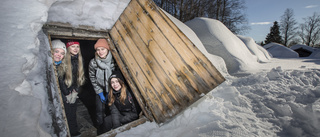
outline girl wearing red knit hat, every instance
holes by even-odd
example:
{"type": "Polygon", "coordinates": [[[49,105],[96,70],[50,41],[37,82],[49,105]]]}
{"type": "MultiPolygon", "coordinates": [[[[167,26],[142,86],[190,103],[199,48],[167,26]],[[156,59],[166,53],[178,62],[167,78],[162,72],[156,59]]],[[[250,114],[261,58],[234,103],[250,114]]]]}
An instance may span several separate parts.
{"type": "Polygon", "coordinates": [[[69,129],[71,136],[76,136],[80,135],[79,129],[78,128],[76,115],[77,101],[79,89],[85,82],[85,78],[84,74],[83,63],[82,57],[80,49],[80,43],[76,41],[68,41],[66,45],[67,51],[66,55],[65,56],[65,63],[66,67],[65,70],[64,81],[60,87],[60,88],[62,92],[67,98],[67,100],[63,102],[64,104],[65,111],[67,118],[69,129]]]}
{"type": "Polygon", "coordinates": [[[114,60],[113,60],[111,52],[109,52],[109,47],[108,42],[104,39],[99,39],[94,46],[95,51],[95,57],[90,61],[89,66],[89,77],[90,79],[96,94],[96,124],[98,135],[102,133],[106,132],[106,127],[105,129],[104,125],[105,109],[107,101],[108,91],[108,79],[109,77],[112,73],[114,69],[114,60]]]}

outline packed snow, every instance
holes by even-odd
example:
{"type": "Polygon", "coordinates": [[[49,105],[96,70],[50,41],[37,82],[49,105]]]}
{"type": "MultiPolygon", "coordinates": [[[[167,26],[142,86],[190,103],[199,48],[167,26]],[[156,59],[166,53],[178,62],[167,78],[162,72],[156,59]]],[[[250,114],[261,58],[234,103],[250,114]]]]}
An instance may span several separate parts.
{"type": "Polygon", "coordinates": [[[293,50],[282,45],[283,44],[274,43],[271,43],[267,44],[263,46],[268,52],[272,54],[273,57],[278,58],[298,58],[299,56],[299,54],[293,50]]]}
{"type": "MultiPolygon", "coordinates": [[[[157,137],[168,136],[177,137],[184,136],[188,137],[225,136],[280,136],[285,137],[300,136],[320,136],[320,58],[319,49],[313,52],[309,57],[299,58],[290,54],[295,53],[283,48],[278,48],[281,52],[283,57],[292,57],[290,58],[277,58],[278,53],[274,54],[254,43],[251,38],[232,34],[222,23],[216,20],[204,18],[196,18],[184,24],[176,19],[170,17],[176,24],[211,61],[225,77],[226,81],[214,89],[169,122],[158,125],[154,122],[147,122],[117,135],[122,136],[157,137]]],[[[53,130],[52,121],[48,107],[47,85],[46,80],[46,65],[50,59],[49,52],[49,42],[42,30],[42,25],[49,21],[60,22],[67,22],[75,26],[80,25],[88,25],[100,29],[110,29],[130,0],[79,0],[75,1],[37,0],[25,0],[21,1],[3,0],[0,6],[1,16],[0,28],[1,47],[0,54],[4,56],[1,58],[0,103],[0,134],[4,137],[22,136],[29,137],[36,137],[57,136],[53,130]]]]}

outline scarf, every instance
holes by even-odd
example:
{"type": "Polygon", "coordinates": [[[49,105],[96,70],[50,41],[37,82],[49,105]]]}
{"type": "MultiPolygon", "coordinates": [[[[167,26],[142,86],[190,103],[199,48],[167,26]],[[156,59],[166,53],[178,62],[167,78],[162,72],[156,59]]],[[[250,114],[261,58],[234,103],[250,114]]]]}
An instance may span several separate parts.
{"type": "Polygon", "coordinates": [[[62,61],[56,62],[55,60],[54,62],[56,66],[62,63],[62,61]]]}
{"type": "Polygon", "coordinates": [[[112,73],[111,67],[112,57],[111,53],[108,53],[107,57],[104,59],[101,58],[96,55],[95,61],[96,61],[98,67],[96,72],[96,76],[98,83],[107,88],[107,83],[108,78],[112,73]]]}

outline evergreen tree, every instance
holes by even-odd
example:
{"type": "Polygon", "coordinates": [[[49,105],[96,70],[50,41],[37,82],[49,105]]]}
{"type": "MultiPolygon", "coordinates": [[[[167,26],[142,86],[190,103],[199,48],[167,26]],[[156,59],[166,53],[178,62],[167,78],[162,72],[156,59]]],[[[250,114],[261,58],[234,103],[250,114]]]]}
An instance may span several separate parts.
{"type": "Polygon", "coordinates": [[[281,45],[282,41],[282,37],[281,37],[279,28],[280,28],[277,21],[275,21],[273,26],[270,28],[270,32],[267,36],[265,42],[265,44],[272,43],[270,42],[280,43],[281,45]]]}

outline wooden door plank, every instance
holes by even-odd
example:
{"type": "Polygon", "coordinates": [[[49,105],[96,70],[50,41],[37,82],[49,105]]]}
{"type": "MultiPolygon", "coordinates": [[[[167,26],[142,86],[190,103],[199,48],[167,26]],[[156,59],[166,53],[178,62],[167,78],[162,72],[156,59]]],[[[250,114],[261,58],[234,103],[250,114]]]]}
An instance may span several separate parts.
{"type": "MultiPolygon", "coordinates": [[[[166,91],[159,81],[158,80],[156,76],[154,74],[149,65],[141,54],[141,52],[136,48],[135,48],[136,46],[132,39],[131,40],[130,36],[125,36],[127,37],[123,37],[123,38],[126,43],[127,47],[126,47],[130,53],[135,55],[133,57],[137,62],[137,63],[140,67],[140,68],[147,79],[153,85],[151,85],[154,89],[155,94],[154,95],[158,96],[159,100],[165,100],[163,101],[167,104],[164,106],[168,106],[171,111],[173,108],[173,106],[170,98],[169,100],[167,94],[163,94],[159,93],[162,91],[166,91]]],[[[115,25],[121,35],[123,36],[128,34],[128,28],[123,26],[120,23],[115,25]]],[[[121,23],[121,17],[119,20],[120,20],[121,23]]]]}
{"type": "MultiPolygon", "coordinates": [[[[134,79],[137,84],[138,88],[139,88],[142,95],[146,101],[147,105],[151,108],[151,112],[152,112],[154,116],[158,116],[160,117],[155,117],[156,122],[160,120],[158,119],[165,119],[160,116],[166,116],[168,114],[163,114],[165,108],[162,107],[164,106],[162,103],[159,98],[156,98],[159,96],[156,96],[153,88],[147,79],[143,74],[143,73],[140,68],[136,62],[137,61],[133,59],[133,55],[129,52],[125,45],[126,45],[122,38],[118,32],[118,31],[115,26],[111,31],[112,36],[114,40],[115,40],[117,44],[116,45],[119,50],[119,52],[130,69],[129,70],[132,75],[134,75],[133,79],[134,79]],[[117,46],[117,45],[121,45],[122,46],[117,46]]],[[[120,24],[120,21],[117,21],[115,25],[120,24]]]]}
{"type": "MultiPolygon", "coordinates": [[[[149,63],[151,60],[152,64],[151,67],[153,71],[159,79],[160,81],[164,81],[164,83],[163,83],[166,88],[174,97],[178,102],[178,103],[187,101],[188,103],[188,100],[193,100],[193,95],[188,92],[187,93],[183,95],[179,95],[185,91],[188,91],[188,88],[185,86],[183,81],[179,81],[177,77],[174,76],[176,75],[171,75],[172,72],[177,71],[174,67],[159,47],[159,46],[155,47],[158,49],[149,51],[148,47],[153,46],[151,45],[146,45],[149,43],[144,43],[143,39],[142,41],[142,37],[143,37],[147,39],[149,38],[148,33],[143,26],[148,24],[142,24],[141,22],[137,21],[136,22],[137,17],[135,13],[134,15],[130,14],[132,11],[129,5],[124,13],[124,16],[120,17],[120,21],[127,26],[130,31],[130,33],[137,34],[135,35],[130,35],[138,47],[141,52],[149,63]],[[186,96],[190,98],[189,99],[184,96],[188,95],[186,96]]],[[[152,38],[149,39],[152,40],[152,38]]]]}
{"type": "Polygon", "coordinates": [[[180,112],[192,103],[199,99],[201,94],[205,94],[224,81],[222,76],[211,63],[177,27],[163,12],[158,10],[154,3],[150,0],[131,0],[131,1],[121,15],[109,33],[115,42],[115,46],[125,65],[127,65],[128,71],[132,78],[140,93],[155,119],[159,123],[165,122],[180,112]]]}
{"type": "Polygon", "coordinates": [[[150,18],[156,23],[154,24],[160,24],[162,25],[158,25],[159,30],[162,32],[171,43],[178,52],[181,57],[190,68],[187,68],[194,71],[193,74],[195,75],[199,75],[200,78],[206,80],[201,82],[204,82],[212,88],[216,86],[213,85],[217,85],[217,83],[213,78],[213,77],[207,70],[207,69],[200,64],[197,59],[196,56],[203,56],[203,54],[197,55],[191,54],[193,53],[186,45],[188,44],[183,42],[177,34],[171,27],[168,23],[164,21],[163,17],[159,14],[159,10],[152,8],[152,4],[155,4],[151,1],[145,0],[137,0],[140,5],[141,6],[146,9],[147,14],[150,14],[150,18]]]}
{"type": "MultiPolygon", "coordinates": [[[[144,12],[138,12],[139,18],[137,18],[147,25],[145,25],[146,30],[148,30],[146,36],[148,37],[142,37],[145,43],[150,39],[152,39],[152,43],[151,41],[149,45],[149,50],[155,50],[155,52],[159,52],[158,48],[157,50],[152,48],[157,47],[153,45],[159,45],[160,49],[160,51],[163,51],[168,59],[173,64],[177,71],[176,72],[176,77],[187,78],[182,80],[185,82],[189,82],[195,90],[193,90],[199,93],[194,93],[190,92],[194,95],[196,95],[208,89],[208,87],[207,83],[202,80],[202,78],[196,76],[194,71],[192,69],[188,68],[188,64],[185,63],[183,59],[176,51],[173,47],[173,46],[163,33],[158,29],[158,25],[164,25],[162,24],[155,24],[151,18],[144,12]]],[[[132,7],[132,9],[142,9],[142,7],[134,0],[132,0],[129,7],[132,7]]],[[[138,29],[138,31],[140,30],[142,29],[138,29]]]]}
{"type": "Polygon", "coordinates": [[[155,120],[154,119],[152,116],[151,112],[148,111],[145,106],[146,106],[145,101],[140,93],[137,88],[130,76],[127,70],[127,68],[123,61],[121,60],[120,56],[117,51],[113,43],[110,39],[111,38],[110,35],[107,35],[107,39],[110,46],[111,52],[121,71],[132,91],[137,100],[139,105],[142,110],[142,111],[147,118],[151,121],[155,120]]]}
{"type": "MultiPolygon", "coordinates": [[[[188,38],[173,22],[162,10],[158,9],[158,11],[162,16],[163,18],[168,24],[177,34],[195,55],[199,55],[197,56],[198,62],[202,64],[207,70],[208,71],[212,74],[214,79],[215,79],[217,84],[216,86],[222,83],[225,79],[217,69],[213,65],[208,58],[203,55],[202,57],[201,54],[203,54],[188,38]]],[[[155,4],[149,6],[151,6],[153,5],[153,8],[155,4]]]]}

